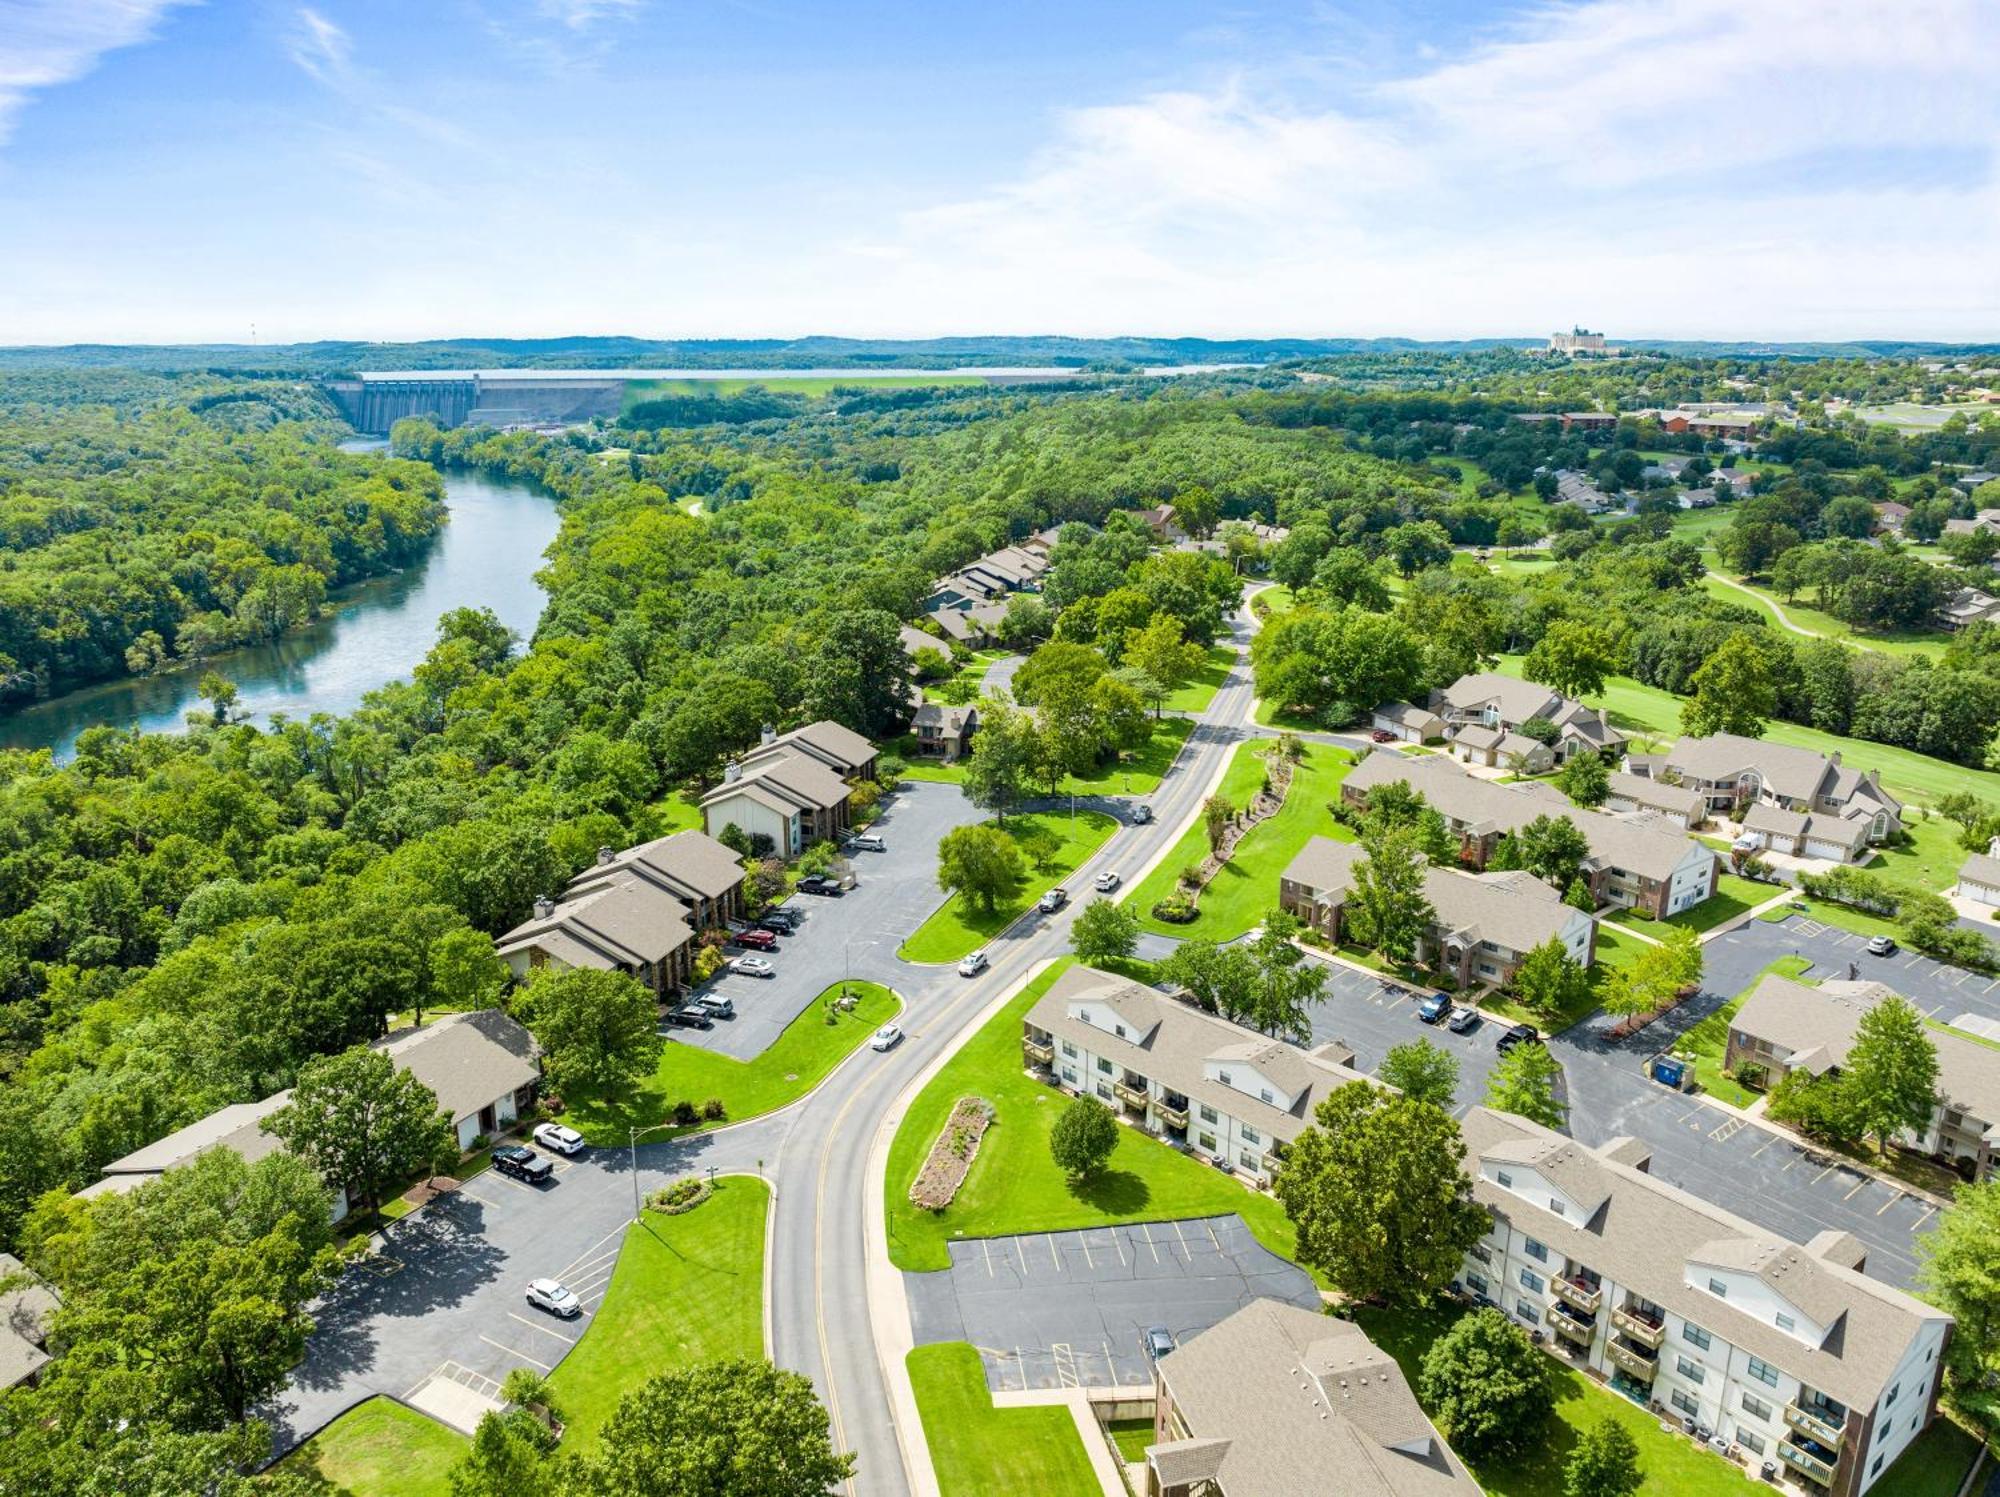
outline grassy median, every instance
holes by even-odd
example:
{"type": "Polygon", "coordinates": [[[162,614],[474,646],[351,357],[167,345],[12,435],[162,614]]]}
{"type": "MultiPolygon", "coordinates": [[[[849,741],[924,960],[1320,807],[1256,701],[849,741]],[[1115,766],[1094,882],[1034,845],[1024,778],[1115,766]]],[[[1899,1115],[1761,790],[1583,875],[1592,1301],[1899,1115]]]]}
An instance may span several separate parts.
{"type": "Polygon", "coordinates": [[[955,894],[908,938],[898,953],[906,962],[933,963],[954,961],[973,951],[1016,920],[1048,888],[1066,878],[1093,855],[1120,823],[1105,813],[1078,810],[1073,816],[1066,812],[1016,813],[997,825],[1021,847],[1025,875],[1013,896],[984,911],[975,910],[961,894],[955,894]],[[1033,851],[1038,848],[1043,852],[1038,861],[1033,851]]]}

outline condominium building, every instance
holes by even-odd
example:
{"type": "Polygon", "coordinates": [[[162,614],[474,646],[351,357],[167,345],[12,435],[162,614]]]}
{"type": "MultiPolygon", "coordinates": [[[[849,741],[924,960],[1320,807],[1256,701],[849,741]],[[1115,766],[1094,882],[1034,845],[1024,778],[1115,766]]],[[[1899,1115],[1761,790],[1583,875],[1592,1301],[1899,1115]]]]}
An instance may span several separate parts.
{"type": "Polygon", "coordinates": [[[1422,794],[1458,840],[1460,860],[1477,870],[1487,868],[1503,836],[1511,835],[1541,816],[1566,816],[1584,836],[1590,850],[1579,868],[1596,905],[1628,906],[1660,919],[1697,906],[1714,894],[1719,876],[1718,856],[1671,817],[1654,813],[1611,814],[1574,807],[1554,786],[1533,782],[1507,786],[1479,777],[1440,757],[1373,753],[1351,771],[1341,785],[1343,802],[1362,809],[1379,786],[1401,783],[1422,794]]]}
{"type": "Polygon", "coordinates": [[[1082,965],[1065,970],[1024,1020],[1023,1049],[1026,1060],[1070,1092],[1095,1096],[1135,1124],[1264,1184],[1278,1168],[1272,1152],[1310,1125],[1318,1100],[1342,1086],[1365,1078],[1351,1067],[1352,1051],[1333,1043],[1308,1051],[1247,1029],[1129,979],[1082,965]]]}
{"type": "Polygon", "coordinates": [[[1850,1234],[1828,1230],[1804,1245],[1783,1239],[1650,1175],[1647,1146],[1621,1137],[1594,1149],[1524,1119],[1475,1105],[1461,1124],[1477,1199],[1491,1213],[1492,1228],[1463,1263],[1462,1287],[1527,1327],[1546,1332],[1558,1353],[1635,1401],[1707,1432],[1717,1445],[1758,1470],[1764,1462],[1833,1497],[1856,1497],[1870,1488],[1934,1417],[1950,1317],[1904,1292],[1866,1276],[1864,1250],[1850,1234]]]}
{"type": "Polygon", "coordinates": [[[1846,862],[1867,858],[1870,846],[1886,841],[1900,829],[1901,803],[1881,786],[1878,771],[1859,771],[1842,765],[1840,756],[1729,734],[1680,739],[1664,755],[1628,755],[1623,768],[1630,773],[1699,792],[1709,814],[1737,819],[1749,845],[1796,856],[1846,862]]]}
{"type": "Polygon", "coordinates": [[[1518,753],[1526,757],[1534,747],[1549,755],[1548,763],[1564,762],[1583,752],[1604,753],[1623,749],[1627,738],[1610,724],[1602,709],[1591,709],[1543,685],[1496,673],[1473,673],[1431,693],[1429,707],[1443,719],[1448,742],[1461,758],[1495,767],[1506,762],[1504,755],[1518,753]],[[1554,725],[1556,737],[1546,745],[1520,734],[1521,726],[1538,718],[1554,725]]]}
{"type": "Polygon", "coordinates": [[[1270,1299],[1257,1299],[1155,1362],[1155,1443],[1146,1450],[1147,1497],[1275,1497],[1319,1492],[1336,1497],[1478,1497],[1479,1488],[1423,1412],[1396,1361],[1352,1322],[1270,1299]]]}
{"type": "MultiPolygon", "coordinates": [[[[1423,885],[1434,916],[1416,944],[1416,959],[1464,988],[1507,983],[1530,951],[1554,938],[1572,959],[1586,966],[1594,960],[1596,922],[1590,914],[1566,903],[1550,886],[1524,871],[1472,873],[1450,868],[1427,867],[1423,885]]],[[[1315,836],[1280,876],[1279,905],[1337,943],[1343,938],[1354,867],[1367,856],[1360,845],[1315,836]]]]}
{"type": "MultiPolygon", "coordinates": [[[[1821,1076],[1844,1069],[1864,1016],[1877,1005],[1897,995],[1887,985],[1872,981],[1827,981],[1814,986],[1767,973],[1731,1017],[1725,1062],[1732,1069],[1753,1064],[1764,1068],[1769,1085],[1795,1070],[1821,1076]]],[[[1982,1180],[1992,1175],[2000,1148],[2000,1051],[1987,1042],[1943,1026],[1928,1032],[1937,1059],[1939,1100],[1925,1129],[1909,1131],[1898,1140],[1904,1147],[1941,1159],[1982,1180]]]]}

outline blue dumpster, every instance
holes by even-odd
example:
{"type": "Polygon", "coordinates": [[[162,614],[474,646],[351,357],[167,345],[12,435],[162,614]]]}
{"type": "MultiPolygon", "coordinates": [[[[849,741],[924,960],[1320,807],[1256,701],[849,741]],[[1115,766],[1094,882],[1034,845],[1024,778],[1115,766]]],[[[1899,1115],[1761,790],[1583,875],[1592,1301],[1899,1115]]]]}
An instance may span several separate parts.
{"type": "Polygon", "coordinates": [[[1678,1091],[1686,1088],[1689,1081],[1689,1066],[1687,1062],[1667,1057],[1657,1057],[1652,1064],[1652,1077],[1655,1081],[1678,1091]]]}

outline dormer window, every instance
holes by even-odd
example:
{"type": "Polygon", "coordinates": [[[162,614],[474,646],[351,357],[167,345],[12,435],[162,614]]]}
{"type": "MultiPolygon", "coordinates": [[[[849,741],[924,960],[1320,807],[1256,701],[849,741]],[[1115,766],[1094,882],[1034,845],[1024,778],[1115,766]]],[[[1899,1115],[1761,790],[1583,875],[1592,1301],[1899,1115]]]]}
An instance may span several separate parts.
{"type": "Polygon", "coordinates": [[[1558,1198],[1550,1197],[1549,1207],[1553,1215],[1560,1217],[1565,1215],[1565,1210],[1563,1202],[1558,1198]]]}
{"type": "Polygon", "coordinates": [[[1496,1171],[1496,1179],[1498,1184],[1504,1188],[1511,1188],[1513,1183],[1510,1173],[1503,1171],[1496,1171]]]}
{"type": "Polygon", "coordinates": [[[1728,1290],[1726,1282],[1711,1276],[1708,1282],[1708,1291],[1720,1298],[1726,1298],[1728,1290]]]}
{"type": "Polygon", "coordinates": [[[1778,1312],[1775,1316],[1775,1323],[1780,1330],[1793,1333],[1796,1329],[1796,1322],[1793,1316],[1778,1312]]]}
{"type": "Polygon", "coordinates": [[[1268,1088],[1260,1088],[1260,1100],[1267,1104],[1274,1104],[1274,1093],[1268,1088]]]}
{"type": "Polygon", "coordinates": [[[1126,1038],[1126,1030],[1122,1023],[1114,1023],[1114,1032],[1115,1036],[1122,1039],[1126,1038]]]}
{"type": "Polygon", "coordinates": [[[1233,1086],[1233,1082],[1232,1073],[1226,1069],[1218,1071],[1218,1079],[1222,1084],[1233,1086]]]}

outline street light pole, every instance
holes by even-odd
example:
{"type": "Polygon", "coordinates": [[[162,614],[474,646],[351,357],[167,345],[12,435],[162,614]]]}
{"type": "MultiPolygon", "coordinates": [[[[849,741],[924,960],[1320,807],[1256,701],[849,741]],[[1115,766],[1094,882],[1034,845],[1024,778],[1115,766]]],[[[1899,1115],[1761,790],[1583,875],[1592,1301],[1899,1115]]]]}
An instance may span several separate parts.
{"type": "Polygon", "coordinates": [[[639,1137],[673,1126],[672,1122],[663,1122],[642,1128],[634,1126],[628,1127],[628,1138],[634,1209],[633,1221],[639,1221],[642,1209],[640,1195],[636,1144],[639,1137]]]}

